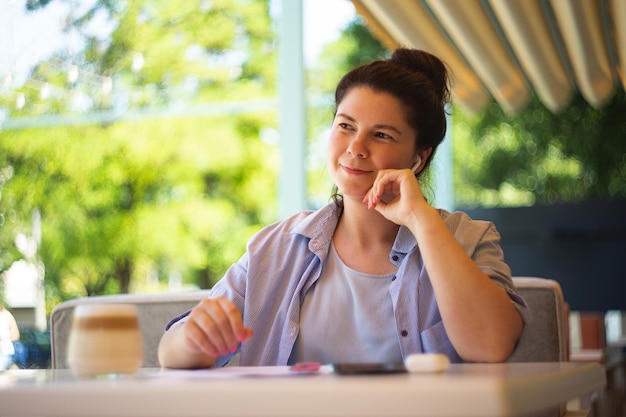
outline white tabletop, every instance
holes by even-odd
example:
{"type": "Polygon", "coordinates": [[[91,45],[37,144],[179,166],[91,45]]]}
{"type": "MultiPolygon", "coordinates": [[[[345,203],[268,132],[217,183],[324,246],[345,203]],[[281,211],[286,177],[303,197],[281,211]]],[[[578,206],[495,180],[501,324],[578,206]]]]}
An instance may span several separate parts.
{"type": "Polygon", "coordinates": [[[232,367],[221,370],[175,371],[156,369],[143,369],[136,375],[118,378],[78,379],[68,370],[25,370],[0,373],[0,416],[163,417],[237,416],[312,417],[445,416],[471,417],[522,416],[563,404],[570,399],[602,389],[606,384],[603,366],[596,363],[507,363],[503,364],[453,364],[448,371],[438,374],[401,374],[366,376],[341,376],[333,374],[325,367],[320,372],[312,374],[297,374],[285,367],[259,368],[232,367]]]}

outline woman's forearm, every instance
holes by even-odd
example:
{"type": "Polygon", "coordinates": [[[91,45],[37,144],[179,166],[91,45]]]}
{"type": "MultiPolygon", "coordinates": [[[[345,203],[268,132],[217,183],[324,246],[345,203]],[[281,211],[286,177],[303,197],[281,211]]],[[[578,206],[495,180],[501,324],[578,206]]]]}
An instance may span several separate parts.
{"type": "Polygon", "coordinates": [[[422,207],[408,226],[419,241],[419,247],[434,290],[444,325],[452,343],[461,357],[468,361],[493,362],[504,361],[510,356],[523,329],[522,319],[505,291],[487,276],[466,253],[445,224],[437,211],[431,207],[422,207]]]}

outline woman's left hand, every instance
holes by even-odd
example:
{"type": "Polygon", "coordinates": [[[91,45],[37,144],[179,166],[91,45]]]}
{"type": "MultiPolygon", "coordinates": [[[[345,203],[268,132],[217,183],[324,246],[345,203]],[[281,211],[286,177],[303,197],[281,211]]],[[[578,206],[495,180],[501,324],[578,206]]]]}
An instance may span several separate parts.
{"type": "Polygon", "coordinates": [[[410,169],[390,169],[379,171],[377,177],[372,186],[365,196],[363,202],[367,204],[369,209],[375,209],[390,221],[400,225],[406,225],[409,218],[415,214],[415,210],[422,204],[427,204],[415,175],[410,169]]]}

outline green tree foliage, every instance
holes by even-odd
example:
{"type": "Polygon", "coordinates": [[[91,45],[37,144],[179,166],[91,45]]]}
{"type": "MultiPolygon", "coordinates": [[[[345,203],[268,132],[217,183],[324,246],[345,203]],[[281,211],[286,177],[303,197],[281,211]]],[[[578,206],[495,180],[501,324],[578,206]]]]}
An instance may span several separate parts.
{"type": "Polygon", "coordinates": [[[455,184],[457,203],[461,206],[529,206],[535,204],[549,204],[595,200],[626,199],[626,129],[626,95],[623,90],[618,90],[611,103],[601,109],[594,109],[578,94],[561,114],[552,114],[536,99],[520,114],[513,116],[506,115],[494,102],[479,114],[468,114],[455,109],[453,120],[455,167],[455,184]]]}
{"type": "Polygon", "coordinates": [[[334,94],[336,86],[343,75],[355,67],[374,60],[387,57],[389,52],[373,35],[363,24],[359,17],[348,24],[346,28],[342,30],[338,40],[325,46],[316,64],[309,72],[309,82],[312,91],[327,94],[334,94]]]}
{"type": "MultiPolygon", "coordinates": [[[[37,64],[30,78],[39,86],[47,84],[51,91],[47,100],[39,100],[40,90],[28,84],[13,93],[25,95],[25,104],[22,109],[12,110],[13,115],[39,115],[90,110],[113,109],[120,113],[130,109],[232,100],[253,97],[275,97],[274,36],[268,0],[213,0],[179,4],[164,0],[97,0],[89,7],[80,7],[70,0],[55,0],[55,3],[69,4],[66,33],[69,39],[79,38],[81,47],[77,51],[69,48],[58,50],[51,59],[37,64]],[[77,77],[69,76],[74,67],[77,77]]],[[[45,12],[45,3],[37,6],[39,14],[45,12]]]]}
{"type": "MultiPolygon", "coordinates": [[[[254,137],[254,133],[243,136],[237,131],[240,124],[250,129],[254,122],[249,116],[244,118],[170,119],[132,123],[117,123],[105,128],[98,126],[23,130],[2,133],[4,165],[14,167],[13,177],[3,186],[3,201],[20,216],[23,208],[37,207],[42,211],[44,237],[40,254],[46,266],[46,289],[50,300],[60,300],[77,296],[123,292],[144,287],[147,278],[156,274],[182,274],[187,282],[208,288],[243,251],[246,238],[257,228],[273,219],[274,209],[272,196],[275,188],[275,176],[270,167],[275,160],[275,150],[254,137]]],[[[3,233],[27,232],[27,222],[6,222],[3,233]]],[[[256,124],[261,127],[262,117],[256,124]]]]}
{"type": "MultiPolygon", "coordinates": [[[[44,127],[0,130],[0,243],[2,247],[2,270],[21,256],[13,243],[16,233],[30,234],[30,217],[35,207],[41,211],[43,236],[39,255],[46,267],[46,296],[49,310],[60,301],[78,296],[163,289],[166,281],[209,288],[243,252],[246,239],[261,226],[275,220],[275,203],[277,150],[260,139],[262,130],[276,127],[276,115],[273,111],[237,112],[230,115],[211,116],[204,104],[231,106],[234,100],[275,97],[273,33],[267,0],[213,0],[209,2],[174,3],[163,0],[109,1],[94,2],[92,9],[74,8],[68,17],[68,31],[78,33],[85,42],[80,51],[61,51],[35,67],[30,78],[50,84],[54,94],[43,100],[26,85],[13,93],[26,95],[24,108],[9,109],[11,119],[34,121],[44,127]],[[110,23],[110,33],[95,32],[91,24],[99,18],[110,23]],[[69,81],[68,69],[78,66],[81,76],[69,81]],[[113,90],[108,94],[100,88],[109,79],[113,90]],[[77,108],[73,99],[79,95],[84,98],[77,108]]],[[[46,3],[32,8],[44,12],[46,3]]]]}

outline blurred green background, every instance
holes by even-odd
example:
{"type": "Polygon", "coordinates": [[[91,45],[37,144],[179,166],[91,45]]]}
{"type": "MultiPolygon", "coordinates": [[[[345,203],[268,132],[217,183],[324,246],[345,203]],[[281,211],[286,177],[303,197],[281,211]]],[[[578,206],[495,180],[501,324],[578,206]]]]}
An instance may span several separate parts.
{"type": "MultiPolygon", "coordinates": [[[[247,238],[261,227],[277,220],[277,183],[279,164],[277,94],[277,34],[269,0],[207,0],[184,2],[153,0],[75,2],[68,0],[30,0],[20,5],[26,14],[56,13],[64,23],[65,42],[50,56],[36,62],[23,80],[5,78],[0,87],[0,268],[3,272],[22,259],[45,270],[44,289],[47,313],[61,301],[80,296],[133,292],[153,292],[210,287],[244,251],[247,238]]],[[[562,114],[553,115],[536,99],[521,115],[506,115],[495,102],[478,114],[466,113],[453,105],[451,118],[455,204],[458,208],[515,207],[626,198],[626,96],[620,89],[608,106],[598,111],[577,96],[562,114]]],[[[336,40],[327,44],[315,62],[307,64],[307,199],[311,209],[327,203],[331,187],[325,170],[324,137],[332,121],[332,94],[340,75],[356,65],[389,54],[355,15],[336,40]]]]}

